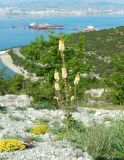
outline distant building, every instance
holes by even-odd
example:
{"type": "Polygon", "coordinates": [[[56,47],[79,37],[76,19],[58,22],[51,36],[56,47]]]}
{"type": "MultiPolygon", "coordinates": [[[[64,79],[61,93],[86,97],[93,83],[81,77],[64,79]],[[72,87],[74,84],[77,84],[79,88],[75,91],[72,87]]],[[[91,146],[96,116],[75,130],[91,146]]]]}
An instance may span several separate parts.
{"type": "Polygon", "coordinates": [[[43,30],[48,29],[64,29],[64,25],[50,25],[46,23],[44,24],[37,24],[33,22],[34,23],[32,23],[28,26],[30,30],[31,29],[43,30]]]}
{"type": "Polygon", "coordinates": [[[29,27],[30,28],[36,28],[37,26],[38,25],[34,22],[30,24],[29,27]]]}
{"type": "Polygon", "coordinates": [[[88,32],[92,32],[96,30],[94,26],[88,26],[86,30],[88,32]]]}

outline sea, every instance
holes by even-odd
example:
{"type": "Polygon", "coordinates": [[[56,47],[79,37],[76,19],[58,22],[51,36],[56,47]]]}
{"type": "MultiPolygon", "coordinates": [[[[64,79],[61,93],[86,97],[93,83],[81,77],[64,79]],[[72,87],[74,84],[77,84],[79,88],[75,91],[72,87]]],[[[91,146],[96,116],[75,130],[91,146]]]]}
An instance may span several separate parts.
{"type": "MultiPolygon", "coordinates": [[[[41,35],[45,38],[43,39],[47,39],[49,34],[51,34],[51,32],[54,32],[54,34],[57,34],[61,32],[66,33],[72,33],[76,32],[75,28],[80,27],[84,29],[88,28],[86,27],[90,25],[96,26],[94,27],[99,30],[104,29],[106,29],[124,25],[124,15],[96,15],[90,16],[92,15],[82,16],[63,16],[65,17],[60,16],[50,17],[52,16],[46,17],[39,17],[27,16],[21,15],[23,16],[18,16],[14,15],[16,16],[0,16],[0,50],[5,50],[12,47],[24,46],[28,44],[32,41],[37,37],[41,35]],[[34,22],[43,24],[46,23],[47,23],[51,25],[62,25],[62,24],[66,27],[62,30],[55,30],[49,31],[51,30],[45,31],[28,29],[29,24],[34,22]]],[[[7,74],[11,76],[11,75],[15,74],[10,69],[6,68],[6,69],[7,74]]],[[[0,69],[1,69],[5,68],[5,66],[0,60],[0,69]]]]}

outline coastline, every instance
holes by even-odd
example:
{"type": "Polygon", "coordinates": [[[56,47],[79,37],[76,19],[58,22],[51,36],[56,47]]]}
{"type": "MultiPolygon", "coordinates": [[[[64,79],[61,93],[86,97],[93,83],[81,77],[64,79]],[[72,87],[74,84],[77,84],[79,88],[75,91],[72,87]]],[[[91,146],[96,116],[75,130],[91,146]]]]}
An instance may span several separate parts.
{"type": "MultiPolygon", "coordinates": [[[[19,15],[12,18],[5,17],[0,17],[1,26],[0,31],[1,35],[0,40],[0,50],[6,50],[9,48],[15,48],[15,47],[28,45],[31,41],[33,41],[38,37],[41,35],[42,35],[45,40],[47,40],[50,33],[49,31],[44,31],[24,29],[26,28],[23,28],[33,22],[38,23],[43,23],[47,22],[49,24],[54,24],[54,25],[58,24],[62,24],[66,27],[65,28],[62,32],[66,34],[76,33],[75,28],[76,26],[80,26],[81,28],[85,29],[87,26],[92,25],[99,30],[106,29],[110,29],[110,28],[122,26],[124,23],[123,18],[124,20],[124,16],[110,15],[103,15],[99,16],[101,15],[94,16],[96,15],[80,16],[77,17],[73,16],[60,16],[62,17],[54,16],[46,17],[46,16],[41,19],[40,17],[26,16],[19,16],[19,15]],[[11,27],[13,26],[17,27],[14,29],[11,27]],[[8,24],[7,26],[5,25],[8,24]],[[23,25],[22,23],[23,21],[23,25]]],[[[54,31],[55,35],[56,34],[62,31],[54,31]]]]}
{"type": "Polygon", "coordinates": [[[5,65],[17,74],[24,76],[25,79],[29,79],[33,81],[36,81],[40,79],[40,77],[37,77],[33,72],[32,74],[30,73],[22,67],[18,66],[16,66],[13,62],[12,58],[11,57],[8,53],[8,50],[4,51],[0,51],[0,58],[2,62],[3,64],[4,62],[4,66],[5,65]]]}

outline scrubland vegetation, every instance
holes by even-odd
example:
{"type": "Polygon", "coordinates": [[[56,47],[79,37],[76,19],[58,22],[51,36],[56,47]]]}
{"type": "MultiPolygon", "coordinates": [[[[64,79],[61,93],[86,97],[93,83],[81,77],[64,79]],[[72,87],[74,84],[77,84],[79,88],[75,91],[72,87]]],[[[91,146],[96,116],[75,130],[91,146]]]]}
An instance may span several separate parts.
{"type": "MultiPolygon", "coordinates": [[[[54,140],[67,140],[75,147],[87,152],[95,159],[112,157],[123,158],[124,156],[124,123],[123,119],[114,120],[110,117],[104,117],[104,122],[99,124],[95,122],[87,125],[74,119],[73,112],[77,111],[77,107],[81,106],[85,106],[85,108],[90,100],[97,102],[102,101],[102,107],[106,109],[124,109],[124,60],[123,43],[124,27],[118,27],[118,28],[89,33],[82,33],[67,35],[63,35],[61,34],[57,37],[53,35],[50,35],[48,40],[44,40],[41,36],[27,46],[21,48],[21,54],[26,58],[19,58],[11,49],[9,53],[15,64],[22,66],[30,72],[36,73],[38,76],[42,77],[42,80],[34,81],[27,80],[22,77],[17,75],[12,78],[5,78],[1,71],[0,80],[1,85],[0,88],[0,95],[9,94],[19,94],[23,93],[33,97],[34,99],[34,109],[36,110],[45,108],[49,109],[53,109],[57,108],[61,109],[65,112],[65,116],[62,122],[64,126],[53,125],[53,128],[49,127],[49,121],[41,119],[42,123],[27,130],[29,133],[37,135],[48,133],[54,134],[54,140]],[[94,99],[85,95],[85,91],[94,88],[105,88],[107,91],[102,97],[94,99]],[[104,106],[112,106],[106,108],[104,106]],[[106,121],[110,123],[105,124],[106,121]]],[[[95,114],[94,109],[87,114],[95,114]]],[[[89,107],[95,107],[95,103],[89,107]]],[[[2,107],[1,110],[3,112],[2,107]]]]}
{"type": "Polygon", "coordinates": [[[25,80],[21,77],[16,76],[13,80],[10,80],[5,83],[4,80],[1,90],[3,95],[6,92],[24,92],[30,95],[33,95],[36,101],[40,101],[45,100],[50,103],[54,104],[52,97],[54,90],[53,84],[54,80],[54,71],[56,67],[60,72],[61,68],[61,56],[58,51],[58,46],[59,38],[62,36],[64,37],[65,45],[65,58],[69,72],[68,73],[68,77],[72,85],[75,74],[79,72],[81,76],[81,80],[78,89],[78,96],[81,101],[84,97],[84,91],[93,88],[104,88],[112,90],[104,97],[104,101],[116,104],[124,104],[124,87],[123,89],[124,83],[124,74],[122,74],[124,71],[124,59],[123,48],[124,50],[123,41],[124,27],[119,27],[114,29],[104,30],[88,33],[81,33],[69,35],[60,35],[59,37],[52,35],[49,36],[49,40],[47,41],[40,37],[27,46],[22,48],[21,51],[22,55],[26,57],[23,59],[14,54],[12,50],[10,52],[11,57],[12,57],[15,64],[22,66],[28,70],[29,72],[33,72],[42,77],[44,81],[40,82],[30,82],[25,80]],[[8,82],[12,84],[11,91],[10,89],[7,91],[4,86],[5,84],[7,89],[8,82]],[[92,76],[82,76],[87,73],[92,76]]]}

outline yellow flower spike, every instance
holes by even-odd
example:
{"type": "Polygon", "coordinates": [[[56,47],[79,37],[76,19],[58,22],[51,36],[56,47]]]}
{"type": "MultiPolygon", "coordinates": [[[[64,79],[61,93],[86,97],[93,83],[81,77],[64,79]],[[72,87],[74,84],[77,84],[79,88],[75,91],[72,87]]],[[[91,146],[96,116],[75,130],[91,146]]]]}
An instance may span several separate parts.
{"type": "Polygon", "coordinates": [[[57,82],[58,81],[60,80],[59,73],[56,68],[54,74],[54,78],[57,82]]]}
{"type": "Polygon", "coordinates": [[[65,66],[63,67],[62,68],[62,78],[65,79],[67,78],[67,70],[65,66]]]}
{"type": "Polygon", "coordinates": [[[75,97],[73,96],[71,96],[71,101],[74,101],[75,97]]]}
{"type": "Polygon", "coordinates": [[[59,41],[59,51],[64,51],[65,50],[64,41],[65,40],[61,39],[59,41]]]}
{"type": "Polygon", "coordinates": [[[54,99],[56,99],[58,102],[59,99],[60,98],[55,96],[54,99]]]}
{"type": "Polygon", "coordinates": [[[60,91],[60,86],[58,82],[56,81],[54,86],[56,91],[60,91]]]}
{"type": "Polygon", "coordinates": [[[77,74],[74,81],[74,85],[78,85],[80,81],[80,76],[78,72],[77,74]]]}

